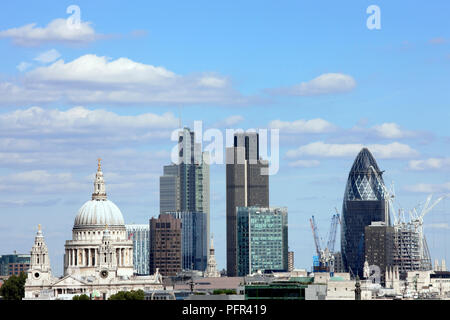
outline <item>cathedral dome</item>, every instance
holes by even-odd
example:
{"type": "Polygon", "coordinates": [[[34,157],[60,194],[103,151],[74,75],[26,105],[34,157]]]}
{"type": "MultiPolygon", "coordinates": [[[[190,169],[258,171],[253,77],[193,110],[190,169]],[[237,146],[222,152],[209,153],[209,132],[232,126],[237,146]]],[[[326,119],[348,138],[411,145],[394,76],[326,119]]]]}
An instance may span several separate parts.
{"type": "Polygon", "coordinates": [[[119,208],[111,201],[107,199],[105,187],[105,182],[103,178],[103,174],[101,168],[100,160],[99,158],[98,168],[94,182],[94,192],[92,195],[92,200],[86,202],[79,210],[74,223],[74,228],[92,227],[99,226],[103,227],[108,226],[112,227],[117,226],[124,227],[125,224],[123,216],[119,208]]]}
{"type": "Polygon", "coordinates": [[[95,226],[124,226],[124,221],[123,216],[120,210],[112,201],[106,200],[90,200],[85,203],[80,209],[75,219],[74,227],[95,226]]]}

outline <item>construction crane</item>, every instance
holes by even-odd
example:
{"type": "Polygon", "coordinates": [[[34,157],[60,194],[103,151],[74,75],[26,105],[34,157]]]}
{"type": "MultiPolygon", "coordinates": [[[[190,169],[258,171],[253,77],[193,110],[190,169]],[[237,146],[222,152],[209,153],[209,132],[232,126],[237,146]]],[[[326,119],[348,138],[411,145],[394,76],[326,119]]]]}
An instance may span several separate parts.
{"type": "Polygon", "coordinates": [[[310,222],[314,240],[319,264],[318,266],[314,266],[315,271],[330,272],[334,272],[334,249],[336,236],[337,226],[340,222],[340,215],[337,213],[332,216],[332,218],[327,245],[323,250],[322,248],[317,225],[314,216],[310,219],[310,222]]]}
{"type": "MultiPolygon", "coordinates": [[[[450,195],[444,195],[438,198],[436,201],[432,202],[432,195],[429,195],[422,207],[420,204],[409,211],[409,219],[404,216],[405,209],[399,208],[397,217],[394,213],[394,222],[393,226],[398,234],[398,240],[394,244],[396,252],[397,258],[394,258],[397,262],[403,272],[412,268],[412,270],[431,270],[432,268],[431,257],[423,229],[423,224],[424,216],[432,210],[437,204],[450,195]],[[414,238],[411,238],[411,234],[415,234],[414,238]],[[417,239],[416,242],[412,243],[413,239],[417,239]],[[421,206],[421,210],[418,210],[419,206],[421,206]]],[[[395,212],[393,201],[394,199],[393,191],[388,191],[384,186],[385,199],[389,201],[389,204],[392,211],[395,212]]]]}
{"type": "Polygon", "coordinates": [[[318,230],[315,220],[313,215],[312,218],[310,220],[311,227],[313,234],[313,238],[314,238],[317,255],[320,257],[321,252],[320,239],[319,241],[318,230]]]}
{"type": "MultiPolygon", "coordinates": [[[[336,214],[332,216],[332,220],[330,230],[329,239],[327,243],[327,247],[330,252],[333,253],[334,253],[334,249],[336,237],[337,227],[338,223],[340,223],[340,215],[337,213],[336,214]]],[[[335,207],[336,213],[337,211],[337,209],[335,207]]]]}
{"type": "Polygon", "coordinates": [[[415,208],[409,211],[410,217],[410,222],[414,227],[415,231],[419,234],[419,248],[421,264],[421,268],[425,270],[431,270],[432,267],[431,262],[431,258],[425,236],[423,230],[423,220],[424,216],[428,213],[441,201],[445,198],[450,196],[448,195],[444,195],[438,198],[434,203],[430,205],[432,199],[432,195],[429,195],[426,200],[425,204],[424,204],[419,214],[415,208]]]}

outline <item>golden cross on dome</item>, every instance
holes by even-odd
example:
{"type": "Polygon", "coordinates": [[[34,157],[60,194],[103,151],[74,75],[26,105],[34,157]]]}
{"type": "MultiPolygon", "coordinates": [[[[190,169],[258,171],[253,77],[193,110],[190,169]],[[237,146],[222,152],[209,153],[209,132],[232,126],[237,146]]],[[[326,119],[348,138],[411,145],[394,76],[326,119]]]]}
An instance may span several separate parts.
{"type": "Polygon", "coordinates": [[[101,160],[103,159],[99,158],[97,159],[98,161],[98,171],[101,171],[101,160]]]}
{"type": "Polygon", "coordinates": [[[41,231],[41,224],[38,224],[38,231],[41,231]]]}

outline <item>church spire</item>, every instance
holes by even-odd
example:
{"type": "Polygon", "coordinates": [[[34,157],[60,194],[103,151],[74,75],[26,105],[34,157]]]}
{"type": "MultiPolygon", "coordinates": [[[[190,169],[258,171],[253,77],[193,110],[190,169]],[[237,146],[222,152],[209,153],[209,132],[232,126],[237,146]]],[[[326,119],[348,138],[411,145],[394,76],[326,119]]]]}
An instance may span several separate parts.
{"type": "Polygon", "coordinates": [[[213,241],[213,234],[211,237],[210,247],[210,251],[208,259],[207,267],[205,273],[205,277],[220,277],[220,273],[217,270],[217,264],[215,258],[214,248],[213,241]]]}
{"type": "Polygon", "coordinates": [[[98,167],[96,175],[94,182],[94,192],[92,195],[92,200],[96,200],[98,201],[107,199],[105,188],[105,184],[101,167],[101,158],[99,158],[98,161],[98,167]]]}

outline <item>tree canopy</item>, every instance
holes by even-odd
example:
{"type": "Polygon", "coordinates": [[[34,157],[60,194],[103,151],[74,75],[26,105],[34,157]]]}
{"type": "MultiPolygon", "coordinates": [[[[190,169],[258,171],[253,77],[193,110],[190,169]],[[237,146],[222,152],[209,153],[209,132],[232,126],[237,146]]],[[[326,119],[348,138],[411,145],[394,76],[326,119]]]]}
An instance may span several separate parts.
{"type": "Polygon", "coordinates": [[[25,292],[24,288],[26,279],[28,275],[22,272],[19,276],[11,275],[3,284],[0,288],[0,296],[2,296],[4,300],[21,300],[25,296],[25,292]]]}
{"type": "Polygon", "coordinates": [[[135,291],[136,290],[133,290],[129,291],[120,291],[117,293],[109,297],[109,300],[144,300],[145,296],[144,292],[143,290],[139,290],[135,291]]]}

